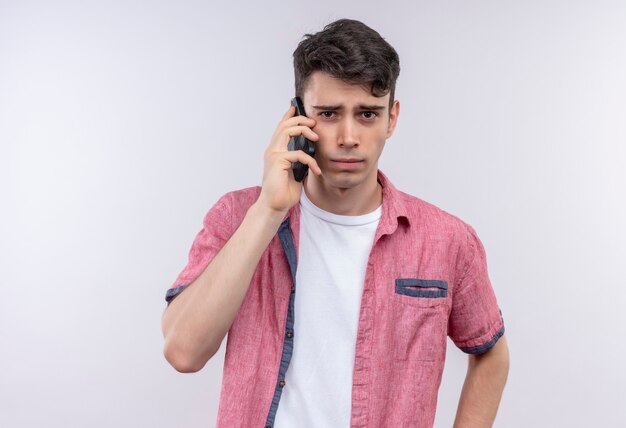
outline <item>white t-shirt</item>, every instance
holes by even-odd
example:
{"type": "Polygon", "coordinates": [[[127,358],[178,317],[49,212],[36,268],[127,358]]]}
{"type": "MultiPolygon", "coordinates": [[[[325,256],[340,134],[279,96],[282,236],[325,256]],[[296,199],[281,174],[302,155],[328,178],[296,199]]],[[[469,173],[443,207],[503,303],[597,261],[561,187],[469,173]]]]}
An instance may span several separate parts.
{"type": "Polygon", "coordinates": [[[350,422],[352,382],[359,313],[367,263],[382,210],[381,206],[367,214],[355,216],[338,215],[322,210],[311,203],[303,189],[300,200],[301,215],[299,248],[294,309],[294,347],[274,423],[275,428],[291,428],[348,427],[350,422]]]}

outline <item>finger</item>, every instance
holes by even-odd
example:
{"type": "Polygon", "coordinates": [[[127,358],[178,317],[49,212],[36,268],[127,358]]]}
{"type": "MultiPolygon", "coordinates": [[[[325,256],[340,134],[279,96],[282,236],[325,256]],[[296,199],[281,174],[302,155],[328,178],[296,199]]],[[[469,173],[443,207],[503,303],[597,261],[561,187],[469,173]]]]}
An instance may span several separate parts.
{"type": "Polygon", "coordinates": [[[319,141],[319,136],[307,126],[294,126],[281,131],[281,133],[274,136],[272,142],[268,148],[268,151],[278,151],[282,152],[287,150],[290,139],[292,137],[303,135],[307,138],[312,141],[319,141]]]}
{"type": "Polygon", "coordinates": [[[289,167],[291,167],[291,164],[297,161],[301,162],[303,164],[308,165],[310,169],[317,175],[321,175],[322,173],[320,168],[315,159],[301,150],[297,150],[293,151],[289,151],[282,154],[281,158],[286,160],[290,163],[289,167]]]}
{"type": "Polygon", "coordinates": [[[315,141],[319,141],[319,136],[310,128],[306,126],[295,126],[288,128],[284,131],[289,137],[293,137],[303,135],[310,140],[315,141]]]}
{"type": "Polygon", "coordinates": [[[283,129],[288,127],[301,125],[305,125],[312,128],[316,125],[316,121],[313,119],[306,116],[298,115],[300,116],[294,116],[286,119],[282,121],[279,125],[279,129],[283,129]]]}

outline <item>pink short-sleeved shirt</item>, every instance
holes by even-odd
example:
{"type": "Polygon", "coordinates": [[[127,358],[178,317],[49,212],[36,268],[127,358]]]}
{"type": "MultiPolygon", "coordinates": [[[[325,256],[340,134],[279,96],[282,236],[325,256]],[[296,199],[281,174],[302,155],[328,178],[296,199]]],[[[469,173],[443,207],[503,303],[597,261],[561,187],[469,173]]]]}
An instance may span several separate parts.
{"type": "MultiPolygon", "coordinates": [[[[420,199],[397,190],[382,172],[378,170],[378,179],[383,188],[382,214],[368,261],[360,309],[353,370],[351,427],[432,427],[435,415],[438,391],[444,366],[448,335],[463,352],[477,354],[489,350],[504,333],[503,320],[488,276],[485,250],[473,228],[458,218],[420,199]]],[[[272,427],[283,389],[290,387],[285,375],[292,356],[294,336],[294,300],[299,238],[299,204],[295,204],[289,212],[259,262],[246,295],[228,335],[217,423],[218,428],[272,427]]],[[[260,186],[225,194],[206,214],[203,227],[192,244],[188,263],[166,294],[168,303],[194,281],[235,231],[260,193],[260,186]]]]}

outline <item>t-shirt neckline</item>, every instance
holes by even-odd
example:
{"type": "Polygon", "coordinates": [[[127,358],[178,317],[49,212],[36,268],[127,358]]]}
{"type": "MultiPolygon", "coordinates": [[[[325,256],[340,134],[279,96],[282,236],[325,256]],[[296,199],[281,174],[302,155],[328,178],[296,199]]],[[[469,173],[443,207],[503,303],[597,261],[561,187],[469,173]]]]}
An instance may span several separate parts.
{"type": "Polygon", "coordinates": [[[300,202],[301,208],[313,215],[327,222],[348,226],[359,226],[369,224],[377,221],[381,218],[382,212],[382,204],[377,208],[375,210],[365,214],[359,215],[339,215],[322,209],[313,204],[307,196],[305,191],[303,188],[301,192],[300,202]]]}

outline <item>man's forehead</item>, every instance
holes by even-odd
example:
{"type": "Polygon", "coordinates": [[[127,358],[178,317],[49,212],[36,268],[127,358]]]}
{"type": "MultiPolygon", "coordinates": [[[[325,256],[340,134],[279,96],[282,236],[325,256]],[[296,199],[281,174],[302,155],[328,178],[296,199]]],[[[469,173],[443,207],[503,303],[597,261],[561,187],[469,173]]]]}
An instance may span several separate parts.
{"type": "Polygon", "coordinates": [[[310,105],[335,106],[340,105],[346,108],[361,105],[379,105],[384,106],[388,104],[390,94],[388,93],[382,97],[377,97],[371,94],[370,88],[366,86],[357,84],[349,83],[331,76],[329,74],[317,71],[313,73],[309,78],[303,94],[305,104],[310,105]]]}

